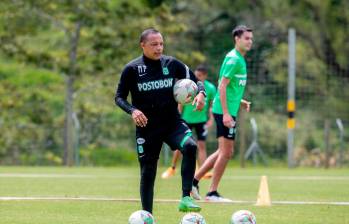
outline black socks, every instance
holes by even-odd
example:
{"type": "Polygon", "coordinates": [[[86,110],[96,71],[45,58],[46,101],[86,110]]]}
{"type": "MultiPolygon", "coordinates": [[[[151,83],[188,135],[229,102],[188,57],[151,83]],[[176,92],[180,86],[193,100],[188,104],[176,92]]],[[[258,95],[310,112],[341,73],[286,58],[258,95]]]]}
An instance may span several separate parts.
{"type": "Polygon", "coordinates": [[[216,191],[213,191],[209,192],[205,195],[208,196],[215,196],[220,197],[219,193],[216,191]]]}
{"type": "Polygon", "coordinates": [[[194,178],[193,181],[193,186],[198,187],[199,180],[198,182],[198,180],[194,178]]]}

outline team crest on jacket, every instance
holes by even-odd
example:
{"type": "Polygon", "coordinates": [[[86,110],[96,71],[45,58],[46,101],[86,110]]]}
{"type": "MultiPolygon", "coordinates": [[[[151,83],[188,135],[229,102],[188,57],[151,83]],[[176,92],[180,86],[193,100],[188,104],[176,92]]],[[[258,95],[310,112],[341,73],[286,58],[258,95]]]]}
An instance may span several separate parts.
{"type": "Polygon", "coordinates": [[[145,139],[143,138],[137,138],[137,144],[139,144],[140,145],[145,143],[145,139]]]}
{"type": "Polygon", "coordinates": [[[162,71],[163,69],[163,74],[166,75],[170,74],[169,73],[169,71],[167,67],[163,67],[162,71]]]}

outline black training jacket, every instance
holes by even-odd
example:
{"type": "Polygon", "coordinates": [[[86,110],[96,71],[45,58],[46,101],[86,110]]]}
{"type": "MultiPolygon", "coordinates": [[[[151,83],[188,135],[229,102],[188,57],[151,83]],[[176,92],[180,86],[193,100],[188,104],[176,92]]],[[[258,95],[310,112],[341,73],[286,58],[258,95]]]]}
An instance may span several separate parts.
{"type": "Polygon", "coordinates": [[[135,108],[143,112],[149,119],[165,116],[168,117],[174,116],[179,118],[179,115],[176,102],[173,95],[173,86],[178,79],[189,78],[198,84],[198,91],[205,91],[202,82],[198,82],[192,71],[185,64],[173,57],[163,55],[160,60],[151,60],[143,55],[133,60],[126,65],[122,72],[120,80],[117,89],[115,99],[115,103],[130,115],[135,108]],[[127,100],[128,94],[131,93],[131,105],[127,100]]]}

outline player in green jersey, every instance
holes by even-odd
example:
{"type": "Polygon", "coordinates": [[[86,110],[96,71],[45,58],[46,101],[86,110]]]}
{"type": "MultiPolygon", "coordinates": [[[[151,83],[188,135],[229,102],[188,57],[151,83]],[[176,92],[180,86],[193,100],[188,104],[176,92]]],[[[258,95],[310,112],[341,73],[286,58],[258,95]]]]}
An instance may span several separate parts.
{"type": "MultiPolygon", "coordinates": [[[[195,106],[188,104],[183,106],[179,105],[182,118],[185,120],[191,130],[195,129],[197,137],[198,153],[198,163],[199,167],[203,164],[207,157],[206,150],[206,139],[209,127],[213,125],[213,116],[211,110],[211,105],[216,93],[216,88],[211,82],[207,81],[208,71],[206,67],[202,65],[199,65],[194,72],[197,79],[203,82],[206,92],[206,100],[205,105],[202,111],[195,110],[195,106]]],[[[162,178],[167,178],[172,177],[175,173],[176,165],[178,160],[180,156],[180,152],[178,150],[174,152],[171,166],[162,174],[162,178]]],[[[209,178],[213,175],[211,173],[207,172],[203,178],[209,178]]]]}
{"type": "Polygon", "coordinates": [[[220,70],[218,90],[214,100],[212,109],[217,126],[218,149],[206,159],[204,163],[195,174],[193,183],[192,196],[196,199],[200,199],[198,188],[199,181],[207,171],[213,168],[213,175],[210,187],[205,199],[208,201],[217,202],[228,202],[232,200],[224,198],[216,191],[227,164],[233,154],[234,148],[234,142],[236,130],[236,119],[240,106],[244,107],[248,112],[250,109],[250,102],[242,99],[247,81],[247,72],[246,63],[244,57],[247,52],[251,49],[253,37],[252,29],[248,28],[245,26],[237,26],[232,32],[235,43],[235,48],[228,53],[224,59],[220,70]]]}

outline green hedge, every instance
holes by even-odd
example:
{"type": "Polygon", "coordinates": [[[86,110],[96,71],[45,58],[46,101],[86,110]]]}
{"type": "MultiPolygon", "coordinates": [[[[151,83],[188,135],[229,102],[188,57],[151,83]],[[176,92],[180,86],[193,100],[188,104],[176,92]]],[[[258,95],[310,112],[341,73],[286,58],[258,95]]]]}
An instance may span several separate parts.
{"type": "Polygon", "coordinates": [[[81,165],[98,166],[109,166],[130,165],[137,164],[137,155],[136,151],[132,151],[127,149],[113,149],[101,148],[97,148],[95,149],[82,149],[80,153],[81,157],[81,165]]]}

